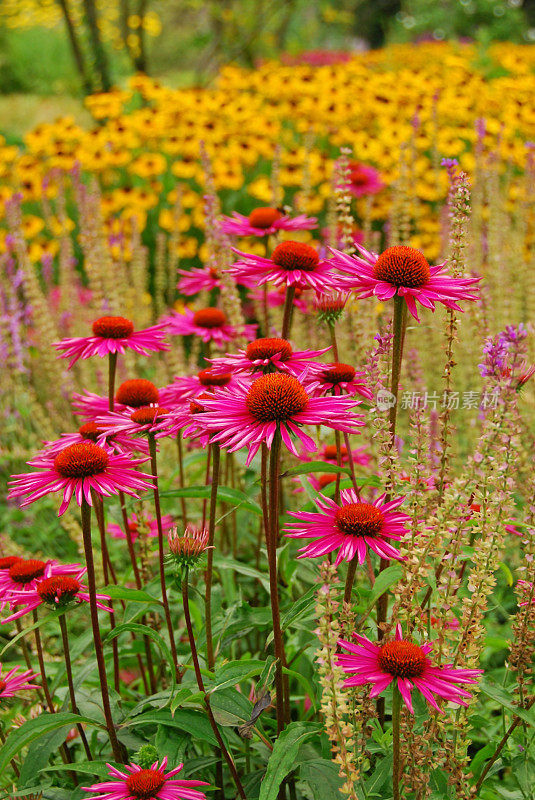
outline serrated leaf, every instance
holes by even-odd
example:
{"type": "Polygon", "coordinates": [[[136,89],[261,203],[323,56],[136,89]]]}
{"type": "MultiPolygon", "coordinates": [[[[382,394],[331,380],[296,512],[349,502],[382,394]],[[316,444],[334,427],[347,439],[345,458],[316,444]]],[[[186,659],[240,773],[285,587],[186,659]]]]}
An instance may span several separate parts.
{"type": "Polygon", "coordinates": [[[275,742],[272,752],[268,761],[266,774],[261,784],[259,800],[276,800],[282,781],[291,772],[295,765],[296,758],[299,748],[303,743],[319,734],[321,726],[292,721],[280,734],[275,742]]]}

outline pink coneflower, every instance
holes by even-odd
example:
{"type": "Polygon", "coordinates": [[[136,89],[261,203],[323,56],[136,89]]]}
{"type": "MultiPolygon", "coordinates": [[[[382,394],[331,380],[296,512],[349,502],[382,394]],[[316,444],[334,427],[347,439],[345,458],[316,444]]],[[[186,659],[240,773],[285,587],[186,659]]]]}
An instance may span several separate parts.
{"type": "Polygon", "coordinates": [[[160,397],[161,403],[169,407],[192,399],[206,391],[225,386],[231,386],[235,383],[235,379],[230,371],[224,371],[217,372],[212,369],[205,369],[200,371],[194,376],[175,377],[173,383],[161,388],[160,391],[160,397]]]}
{"type": "Polygon", "coordinates": [[[97,418],[97,422],[104,429],[96,441],[101,445],[108,435],[120,434],[130,436],[137,436],[166,431],[171,426],[170,413],[169,409],[158,406],[144,406],[131,410],[127,410],[121,413],[110,412],[97,418]]]}
{"type": "Polygon", "coordinates": [[[418,689],[430,705],[443,714],[434,697],[434,694],[447,701],[466,706],[463,698],[471,697],[469,692],[460,688],[457,684],[476,684],[483,670],[454,668],[451,664],[441,666],[434,666],[428,657],[428,653],[432,650],[432,643],[427,643],[421,646],[403,639],[401,627],[398,623],[396,630],[395,639],[381,645],[372,642],[365,636],[354,634],[357,644],[340,639],[338,643],[340,647],[349,651],[350,655],[343,654],[336,657],[337,663],[345,673],[352,675],[343,682],[345,686],[359,686],[369,683],[374,684],[369,697],[377,697],[396,679],[399,690],[410,712],[414,713],[411,696],[411,692],[414,687],[418,689]]]}
{"type": "Polygon", "coordinates": [[[275,286],[309,288],[319,292],[326,292],[339,288],[343,280],[333,271],[334,261],[321,260],[317,251],[309,245],[303,243],[291,241],[285,241],[275,247],[270,258],[245,253],[234,249],[240,259],[227,269],[235,279],[245,279],[255,281],[256,285],[262,285],[271,281],[275,286]]]}
{"type": "Polygon", "coordinates": [[[215,434],[211,440],[233,452],[245,446],[248,448],[247,465],[251,461],[264,441],[270,449],[276,432],[280,431],[283,443],[295,455],[299,455],[291,435],[299,439],[306,451],[316,451],[316,443],[302,431],[301,425],[321,425],[354,434],[363,423],[362,419],[349,413],[359,402],[349,397],[339,397],[319,398],[310,396],[303,383],[295,377],[287,374],[276,372],[259,377],[250,387],[240,386],[233,390],[223,389],[203,400],[204,413],[198,415],[199,424],[206,430],[215,434]]]}
{"type": "Polygon", "coordinates": [[[25,497],[20,506],[25,506],[50,493],[63,491],[63,498],[58,514],[63,515],[74,493],[77,504],[81,506],[83,498],[92,506],[92,491],[105,497],[124,492],[138,499],[137,491],[152,489],[151,476],[138,471],[136,467],[147,459],[141,458],[135,459],[122,454],[111,453],[90,441],[71,445],[55,455],[44,451],[27,464],[39,467],[39,471],[12,476],[9,482],[11,487],[8,499],[25,497]]]}
{"type": "MultiPolygon", "coordinates": [[[[221,346],[224,342],[232,341],[238,334],[237,330],[228,323],[225,313],[221,309],[215,308],[203,308],[195,312],[186,307],[183,313],[172,312],[169,316],[164,318],[170,334],[183,336],[192,335],[198,336],[206,343],[213,341],[217,346],[221,346]]],[[[247,338],[253,338],[257,325],[244,325],[243,335],[247,338]]]]}
{"type": "Polygon", "coordinates": [[[346,394],[353,395],[358,394],[367,399],[372,400],[374,395],[364,382],[365,372],[358,372],[350,365],[336,362],[331,364],[320,365],[320,367],[311,378],[309,389],[311,393],[320,396],[325,396],[329,394],[333,394],[337,395],[346,394]]]}
{"type": "Polygon", "coordinates": [[[2,671],[4,665],[0,664],[0,701],[4,698],[12,697],[19,691],[28,690],[39,687],[29,682],[38,675],[29,670],[24,670],[19,666],[13,668],[2,675],[2,671]]]}
{"type": "MultiPolygon", "coordinates": [[[[148,514],[140,521],[137,515],[134,513],[128,517],[128,530],[130,539],[135,542],[138,537],[141,525],[145,523],[147,529],[147,536],[153,538],[158,536],[158,527],[157,520],[148,514]]],[[[107,526],[107,531],[113,538],[122,539],[126,539],[126,535],[124,529],[119,525],[115,523],[109,523],[107,526]]],[[[161,521],[164,534],[173,528],[174,522],[172,515],[168,514],[162,516],[161,521]]]]}
{"type": "Polygon", "coordinates": [[[159,766],[158,761],[154,762],[150,768],[146,769],[134,764],[124,766],[124,773],[107,763],[111,780],[88,787],[83,787],[84,791],[95,792],[86,800],[206,800],[205,794],[194,788],[200,786],[209,785],[205,782],[190,780],[175,780],[174,778],[183,768],[183,764],[165,774],[168,757],[164,758],[159,766]]]}
{"type": "Polygon", "coordinates": [[[93,336],[70,338],[52,344],[60,353],[60,358],[70,358],[69,369],[75,364],[78,359],[86,359],[94,355],[101,357],[114,353],[123,354],[128,348],[141,355],[147,355],[152,352],[165,350],[169,349],[169,345],[164,341],[166,332],[166,324],[162,323],[140,331],[134,331],[134,324],[126,318],[109,316],[100,318],[92,324],[93,336]]]}
{"type": "Polygon", "coordinates": [[[339,504],[322,494],[315,500],[320,512],[288,512],[299,522],[289,522],[285,527],[285,534],[291,538],[312,538],[316,540],[300,549],[298,558],[319,557],[338,549],[335,565],[339,564],[343,561],[350,561],[356,556],[360,565],[365,561],[367,546],[382,558],[399,560],[404,557],[390,544],[389,539],[400,540],[408,533],[405,525],[410,519],[409,515],[395,511],[404,501],[403,496],[385,503],[385,493],[371,503],[361,501],[353,489],[342,490],[339,504]]]}
{"type": "Polygon", "coordinates": [[[347,188],[355,197],[359,197],[377,193],[385,187],[380,178],[380,174],[375,168],[357,161],[349,161],[349,171],[347,188]]]}
{"type": "MultiPolygon", "coordinates": [[[[337,449],[336,445],[330,444],[331,445],[326,445],[318,452],[318,458],[334,464],[337,462],[337,449]]],[[[363,447],[351,449],[351,455],[354,464],[358,464],[366,466],[370,463],[370,456],[363,447]]],[[[349,463],[349,457],[347,448],[345,445],[341,445],[340,449],[341,453],[341,460],[342,464],[349,463]]]]}
{"type": "MultiPolygon", "coordinates": [[[[176,272],[182,276],[177,284],[177,288],[182,295],[191,296],[204,291],[210,292],[221,287],[222,283],[217,270],[212,267],[207,266],[200,268],[196,268],[189,270],[180,269],[176,272]]],[[[250,282],[243,282],[242,285],[252,288],[255,285],[250,282]]]]}
{"type": "Polygon", "coordinates": [[[179,535],[176,526],[168,535],[168,540],[169,548],[177,563],[182,566],[189,567],[193,565],[208,548],[209,534],[209,529],[188,524],[183,534],[179,535]]]}
{"type": "Polygon", "coordinates": [[[0,601],[3,606],[9,599],[12,594],[30,593],[34,592],[39,582],[45,578],[52,577],[61,577],[75,574],[81,570],[81,564],[63,565],[54,560],[25,559],[13,557],[3,558],[0,567],[0,601]]]}
{"type": "MultiPolygon", "coordinates": [[[[46,568],[42,578],[34,582],[33,588],[26,590],[8,591],[5,597],[11,608],[22,605],[21,609],[2,620],[2,625],[21,617],[42,605],[46,605],[55,609],[63,609],[74,603],[90,602],[88,588],[80,581],[88,570],[84,568],[80,569],[72,574],[63,575],[53,574],[52,570],[46,568]]],[[[113,613],[113,609],[105,605],[103,601],[110,601],[109,595],[97,594],[97,606],[101,609],[113,613]]],[[[71,565],[71,568],[80,565],[71,565]]]]}
{"type": "MultiPolygon", "coordinates": [[[[115,394],[114,403],[114,410],[118,412],[159,403],[159,393],[157,388],[151,381],[144,379],[131,379],[122,383],[115,394]]],[[[93,421],[93,418],[109,411],[109,401],[107,397],[88,392],[83,395],[74,392],[72,399],[72,407],[76,413],[93,421]]]]}
{"type": "Polygon", "coordinates": [[[143,446],[140,448],[140,441],[132,437],[121,432],[116,432],[112,433],[104,430],[103,426],[94,422],[87,422],[80,426],[77,432],[61,434],[60,438],[54,441],[44,443],[45,449],[51,454],[56,454],[68,446],[88,441],[96,442],[100,439],[99,444],[106,449],[129,453],[136,449],[147,450],[143,446]]]}
{"type": "Polygon", "coordinates": [[[412,316],[418,321],[416,302],[434,311],[436,302],[440,302],[447,307],[459,311],[463,311],[455,302],[461,300],[477,300],[477,296],[468,291],[470,287],[478,282],[481,278],[454,278],[448,275],[443,263],[433,267],[429,265],[422,253],[414,248],[403,246],[390,247],[379,255],[358,246],[361,256],[350,256],[336,249],[329,248],[334,256],[333,260],[336,267],[350,276],[344,283],[345,288],[355,290],[360,297],[368,297],[374,295],[384,301],[392,298],[397,295],[403,297],[412,316]]]}
{"type": "Polygon", "coordinates": [[[313,303],[313,308],[321,322],[325,322],[331,326],[341,317],[348,300],[349,294],[341,292],[334,292],[329,294],[321,294],[317,295],[313,303]]]}
{"type": "Polygon", "coordinates": [[[204,291],[211,291],[221,288],[221,282],[216,269],[207,266],[205,267],[188,270],[181,269],[177,270],[178,275],[182,276],[177,283],[177,288],[180,293],[187,296],[191,296],[204,291]]]}
{"type": "Polygon", "coordinates": [[[294,351],[289,341],[279,338],[260,338],[249,343],[245,349],[239,349],[236,355],[228,353],[223,357],[211,359],[214,373],[222,373],[231,372],[239,374],[250,374],[257,371],[267,372],[278,371],[292,375],[296,377],[309,370],[312,365],[318,369],[321,365],[314,364],[313,360],[328,351],[329,347],[317,351],[313,350],[294,351]]]}
{"type": "Polygon", "coordinates": [[[224,234],[244,237],[249,236],[263,237],[271,235],[281,230],[293,231],[298,230],[309,230],[315,228],[317,224],[317,219],[303,214],[292,218],[275,208],[269,207],[261,207],[253,210],[247,217],[233,211],[232,217],[223,217],[221,221],[221,228],[224,234]]]}

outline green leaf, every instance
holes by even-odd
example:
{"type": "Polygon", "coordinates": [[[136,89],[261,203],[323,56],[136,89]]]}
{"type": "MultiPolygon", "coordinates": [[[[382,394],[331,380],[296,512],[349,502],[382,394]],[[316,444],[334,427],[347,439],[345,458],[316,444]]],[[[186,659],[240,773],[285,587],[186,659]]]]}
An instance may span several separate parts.
{"type": "Polygon", "coordinates": [[[479,684],[479,689],[481,693],[492,699],[531,726],[535,726],[535,713],[530,709],[523,709],[515,705],[509,693],[502,687],[489,681],[488,679],[482,679],[479,684]]]}
{"type": "MultiPolygon", "coordinates": [[[[235,508],[240,507],[257,514],[261,517],[262,513],[260,505],[241,491],[228,486],[219,486],[217,496],[219,501],[234,505],[235,508]]],[[[182,489],[172,490],[160,493],[160,497],[191,497],[205,499],[209,499],[211,494],[211,487],[198,485],[182,489]]]]}
{"type": "Polygon", "coordinates": [[[343,781],[339,775],[339,766],[332,761],[326,759],[318,758],[313,760],[309,760],[301,763],[300,768],[300,778],[308,783],[313,795],[314,800],[337,800],[341,797],[340,792],[343,781]]]}
{"type": "Polygon", "coordinates": [[[40,737],[65,726],[71,727],[78,723],[84,722],[99,727],[103,725],[88,717],[84,717],[70,712],[61,712],[53,714],[45,712],[38,717],[27,721],[22,725],[10,733],[0,751],[0,775],[11,759],[24,748],[40,737]]]}
{"type": "Polygon", "coordinates": [[[89,762],[75,762],[68,764],[56,764],[45,768],[40,771],[45,772],[72,772],[70,771],[80,772],[86,774],[92,774],[104,779],[109,776],[109,769],[107,765],[109,763],[120,769],[122,765],[112,761],[93,761],[89,762]]]}
{"type": "Polygon", "coordinates": [[[246,697],[235,689],[228,688],[215,694],[210,697],[210,704],[215,718],[218,724],[225,727],[234,727],[242,725],[250,719],[253,707],[252,702],[246,697]]]}
{"type": "Polygon", "coordinates": [[[344,473],[348,475],[351,474],[349,469],[345,467],[340,467],[336,464],[322,461],[313,461],[302,465],[288,469],[283,473],[282,473],[280,478],[319,472],[324,473],[344,473]]]}
{"type": "Polygon", "coordinates": [[[369,597],[369,605],[373,606],[378,598],[386,592],[390,587],[401,579],[403,572],[401,564],[395,564],[388,567],[379,574],[376,579],[372,590],[369,597]]]}
{"type": "Polygon", "coordinates": [[[366,794],[375,793],[381,797],[385,796],[381,791],[386,783],[389,779],[392,773],[393,756],[390,752],[380,760],[370,778],[365,782],[366,794]]]}
{"type": "Polygon", "coordinates": [[[280,786],[285,777],[291,772],[295,765],[296,758],[299,748],[303,743],[319,734],[321,726],[307,724],[299,722],[292,722],[278,737],[275,743],[267,765],[266,774],[260,788],[259,800],[276,800],[280,786]]]}
{"type": "Polygon", "coordinates": [[[508,586],[512,586],[514,581],[512,572],[508,566],[505,562],[500,562],[499,567],[502,571],[504,573],[508,586]]]}
{"type": "Polygon", "coordinates": [[[263,670],[265,666],[265,662],[260,660],[247,660],[243,661],[233,661],[226,664],[216,670],[214,685],[209,688],[209,694],[233,686],[254,676],[262,674],[263,670]]]}
{"type": "Polygon", "coordinates": [[[244,563],[228,558],[222,558],[216,557],[214,560],[214,564],[217,569],[228,569],[233,570],[240,574],[257,579],[262,585],[267,592],[269,592],[269,579],[267,575],[252,567],[244,563]]]}
{"type": "Polygon", "coordinates": [[[123,724],[123,727],[150,725],[161,725],[185,731],[189,734],[191,738],[206,741],[213,745],[217,745],[217,741],[214,735],[209,722],[205,714],[193,709],[180,709],[172,715],[167,709],[162,711],[151,711],[138,715],[133,719],[123,724]]]}
{"type": "Polygon", "coordinates": [[[112,599],[124,600],[129,602],[158,603],[161,605],[161,601],[158,600],[145,591],[117,585],[113,584],[106,587],[102,590],[102,593],[107,595],[112,599]]]}
{"type": "Polygon", "coordinates": [[[161,635],[150,627],[142,624],[131,622],[120,624],[109,632],[103,643],[105,644],[109,642],[114,638],[125,632],[130,632],[138,634],[140,636],[147,636],[153,640],[158,646],[165,657],[170,666],[171,680],[172,683],[170,701],[172,699],[176,683],[175,672],[173,666],[173,658],[169,648],[161,635]]]}
{"type": "Polygon", "coordinates": [[[316,600],[316,587],[312,587],[296,602],[291,607],[288,611],[283,614],[281,622],[281,628],[284,631],[291,627],[297,620],[304,617],[315,608],[316,600]]]}
{"type": "Polygon", "coordinates": [[[313,687],[309,680],[302,673],[283,667],[282,671],[289,676],[294,678],[303,688],[305,693],[309,698],[312,704],[315,711],[317,710],[316,695],[313,687]]]}

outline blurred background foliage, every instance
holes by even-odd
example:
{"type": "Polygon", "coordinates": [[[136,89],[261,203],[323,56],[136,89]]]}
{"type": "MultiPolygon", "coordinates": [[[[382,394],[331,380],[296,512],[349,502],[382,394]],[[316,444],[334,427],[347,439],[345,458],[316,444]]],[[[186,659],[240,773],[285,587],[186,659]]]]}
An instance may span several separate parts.
{"type": "Polygon", "coordinates": [[[535,0],[177,0],[175,0],[2,0],[0,7],[0,94],[76,95],[108,89],[113,84],[121,85],[132,72],[142,72],[165,79],[167,85],[206,84],[222,64],[232,62],[252,66],[259,61],[278,57],[288,61],[306,59],[317,62],[386,43],[456,38],[477,40],[483,45],[496,39],[524,42],[535,41],[535,0]]]}

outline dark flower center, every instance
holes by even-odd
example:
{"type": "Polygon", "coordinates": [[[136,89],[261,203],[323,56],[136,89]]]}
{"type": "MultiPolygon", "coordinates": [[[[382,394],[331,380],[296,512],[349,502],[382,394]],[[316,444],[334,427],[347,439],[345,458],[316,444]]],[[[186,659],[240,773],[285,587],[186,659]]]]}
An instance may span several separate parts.
{"type": "Polygon", "coordinates": [[[287,340],[278,338],[259,338],[248,345],[246,349],[246,356],[250,361],[261,360],[265,360],[271,358],[279,353],[282,361],[286,361],[291,357],[293,352],[291,344],[287,340]]]}
{"type": "Polygon", "coordinates": [[[117,317],[107,316],[97,319],[92,325],[92,329],[95,336],[106,338],[117,339],[126,338],[132,335],[134,331],[134,324],[129,320],[122,317],[117,317]]]}
{"type": "Polygon", "coordinates": [[[20,559],[9,568],[9,577],[16,583],[24,585],[43,575],[45,569],[46,563],[42,561],[33,559],[27,560],[20,559]]]}
{"type": "Polygon", "coordinates": [[[372,505],[367,503],[350,503],[339,508],[335,514],[335,525],[341,533],[348,535],[373,537],[381,532],[384,522],[384,515],[379,509],[372,505]]]}
{"type": "Polygon", "coordinates": [[[0,570],[7,570],[11,568],[14,564],[22,559],[16,556],[10,556],[6,557],[0,558],[0,570]]]}
{"type": "Polygon", "coordinates": [[[198,377],[202,386],[225,386],[230,382],[232,375],[229,373],[214,374],[212,370],[208,369],[205,369],[198,372],[198,377]]]}
{"type": "Polygon", "coordinates": [[[159,398],[158,389],[153,383],[145,379],[133,379],[123,382],[120,386],[115,397],[116,402],[135,408],[152,404],[157,403],[159,398]]]}
{"type": "Polygon", "coordinates": [[[414,248],[403,246],[395,246],[389,248],[380,254],[374,266],[373,271],[375,278],[400,287],[416,288],[424,286],[430,280],[430,270],[429,265],[422,253],[414,248]]]}
{"type": "Polygon", "coordinates": [[[202,404],[202,400],[207,398],[211,398],[213,396],[208,392],[204,392],[195,400],[190,401],[190,413],[193,414],[202,413],[206,410],[202,404]]]}
{"type": "Polygon", "coordinates": [[[58,605],[63,606],[71,602],[77,595],[81,587],[80,582],[75,578],[68,576],[52,576],[39,582],[36,588],[40,598],[46,603],[57,607],[58,605]]]}
{"type": "MultiPolygon", "coordinates": [[[[337,449],[336,445],[327,445],[324,449],[323,456],[325,460],[333,460],[337,458],[337,449]]],[[[347,455],[347,449],[343,444],[340,448],[342,458],[347,455]]]]}
{"type": "Polygon", "coordinates": [[[287,271],[299,270],[308,272],[312,272],[319,265],[319,256],[316,250],[309,245],[303,243],[292,241],[285,241],[278,245],[274,250],[272,254],[272,261],[278,266],[287,271]]]}
{"type": "Polygon", "coordinates": [[[98,436],[102,431],[102,429],[98,427],[96,423],[92,422],[88,422],[79,427],[78,432],[83,438],[95,442],[97,441],[98,436]]]}
{"type": "Polygon", "coordinates": [[[332,365],[327,369],[322,372],[322,377],[325,382],[335,384],[352,381],[355,377],[356,371],[351,365],[341,363],[337,363],[332,365]]]}
{"type": "Polygon", "coordinates": [[[263,422],[284,421],[305,410],[309,404],[309,396],[301,383],[295,377],[280,373],[274,373],[263,376],[255,381],[249,390],[245,403],[248,410],[257,420],[263,422]]]}
{"type": "Polygon", "coordinates": [[[326,486],[336,480],[336,475],[331,473],[327,473],[320,476],[318,482],[320,489],[324,488],[326,486]]]}
{"type": "Polygon", "coordinates": [[[89,441],[84,443],[73,444],[58,453],[54,460],[54,468],[61,475],[66,478],[83,478],[104,472],[109,463],[109,457],[105,450],[97,445],[89,441]]]}
{"type": "Polygon", "coordinates": [[[226,324],[226,316],[220,309],[214,308],[206,308],[196,311],[193,317],[193,323],[197,326],[209,329],[219,328],[226,324]]]}
{"type": "Polygon", "coordinates": [[[278,209],[269,207],[259,207],[251,212],[248,218],[249,224],[253,227],[264,229],[266,229],[272,226],[274,222],[281,218],[283,215],[278,209]]]}
{"type": "Polygon", "coordinates": [[[169,413],[168,409],[160,407],[154,407],[150,406],[148,407],[142,407],[138,409],[130,415],[130,419],[138,425],[143,425],[152,424],[159,418],[169,413]]]}
{"type": "Polygon", "coordinates": [[[412,678],[421,676],[425,670],[426,662],[426,658],[425,654],[419,646],[411,642],[400,640],[402,641],[391,641],[382,646],[379,655],[379,663],[382,670],[396,677],[405,678],[412,678]]]}
{"type": "Polygon", "coordinates": [[[160,771],[153,769],[142,769],[130,775],[126,780],[126,787],[130,796],[140,800],[152,800],[165,785],[167,781],[160,771]]]}

